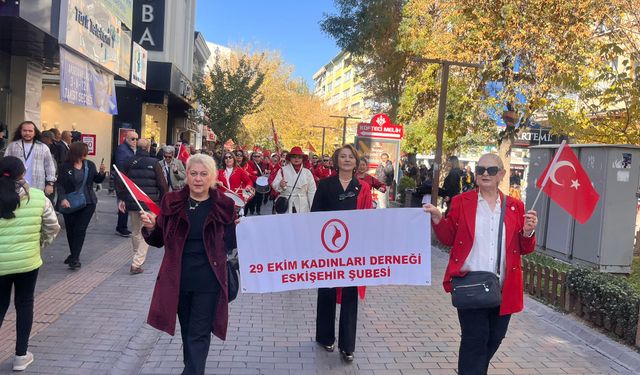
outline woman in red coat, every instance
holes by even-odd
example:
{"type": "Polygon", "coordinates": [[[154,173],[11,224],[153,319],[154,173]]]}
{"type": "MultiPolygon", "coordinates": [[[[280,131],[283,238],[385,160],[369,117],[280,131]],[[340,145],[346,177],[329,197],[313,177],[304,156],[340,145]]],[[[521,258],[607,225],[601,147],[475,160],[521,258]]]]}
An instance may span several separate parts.
{"type": "Polygon", "coordinates": [[[499,276],[502,287],[502,303],[495,308],[458,309],[458,315],[461,328],[461,340],[458,363],[459,374],[486,374],[490,361],[506,334],[511,314],[519,312],[523,309],[523,275],[521,267],[521,256],[534,251],[536,242],[534,234],[538,216],[532,209],[526,212],[522,202],[505,195],[499,191],[498,186],[505,173],[502,162],[496,154],[485,154],[479,159],[476,169],[477,189],[456,196],[452,199],[448,215],[444,218],[438,208],[430,204],[424,205],[424,210],[431,214],[432,226],[439,240],[444,244],[452,247],[443,282],[445,291],[451,292],[452,277],[462,277],[472,271],[486,271],[496,273],[497,258],[501,259],[499,276]],[[500,223],[501,203],[506,198],[504,224],[500,223]],[[499,226],[504,225],[502,238],[498,239],[499,226]],[[500,257],[497,256],[498,240],[502,243],[500,257]]]}
{"type": "Polygon", "coordinates": [[[151,246],[164,247],[164,257],[158,274],[147,321],[151,326],[173,335],[175,331],[177,313],[180,322],[185,369],[182,374],[204,374],[206,361],[212,333],[222,340],[226,338],[228,319],[228,292],[226,258],[227,254],[224,243],[225,230],[229,233],[235,233],[228,227],[233,226],[235,215],[233,201],[214,188],[217,173],[215,163],[212,158],[204,154],[196,154],[189,158],[186,165],[187,185],[182,190],[165,194],[161,204],[161,215],[157,217],[149,213],[141,213],[144,240],[151,246]]]}
{"type": "Polygon", "coordinates": [[[242,191],[248,187],[253,187],[253,182],[248,172],[237,164],[237,160],[232,152],[224,152],[223,157],[224,169],[218,170],[217,183],[218,185],[222,185],[225,189],[237,194],[241,197],[243,197],[242,191]]]}

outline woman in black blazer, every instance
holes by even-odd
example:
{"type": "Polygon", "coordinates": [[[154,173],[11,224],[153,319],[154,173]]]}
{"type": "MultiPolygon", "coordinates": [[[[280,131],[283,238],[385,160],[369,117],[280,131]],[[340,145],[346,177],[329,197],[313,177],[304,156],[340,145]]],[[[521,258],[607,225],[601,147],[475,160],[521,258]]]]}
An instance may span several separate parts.
{"type": "Polygon", "coordinates": [[[94,163],[86,159],[88,152],[88,147],[85,143],[79,142],[71,143],[66,161],[62,164],[58,173],[57,185],[58,195],[58,202],[60,210],[71,206],[65,196],[81,188],[84,193],[87,205],[83,208],[72,213],[63,214],[70,251],[70,255],[66,258],[65,263],[72,269],[76,269],[81,267],[79,256],[82,249],[88,225],[95,211],[97,202],[97,197],[93,188],[93,183],[101,183],[105,178],[105,165],[101,164],[98,172],[94,163]],[[81,187],[84,179],[85,167],[88,171],[86,183],[81,187]]]}

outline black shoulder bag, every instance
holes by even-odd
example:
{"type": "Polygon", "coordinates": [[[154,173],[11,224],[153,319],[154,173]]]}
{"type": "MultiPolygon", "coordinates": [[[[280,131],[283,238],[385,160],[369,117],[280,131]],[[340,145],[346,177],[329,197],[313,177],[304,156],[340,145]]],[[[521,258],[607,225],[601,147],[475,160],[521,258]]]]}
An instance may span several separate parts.
{"type": "MultiPolygon", "coordinates": [[[[87,206],[87,198],[84,192],[85,186],[87,182],[88,176],[88,166],[85,160],[83,164],[84,171],[83,176],[83,180],[80,186],[76,188],[76,190],[65,195],[63,199],[66,199],[69,203],[69,207],[65,208],[59,207],[59,211],[64,214],[70,214],[79,211],[87,206]]],[[[72,173],[72,169],[68,172],[72,173]]]]}
{"type": "MultiPolygon", "coordinates": [[[[303,171],[301,167],[300,173],[299,172],[292,188],[291,192],[287,198],[283,197],[282,195],[278,196],[274,202],[274,206],[276,214],[283,214],[287,212],[289,207],[289,201],[292,195],[297,184],[299,178],[303,171]]],[[[283,173],[283,179],[284,177],[284,171],[283,173]]]]}
{"type": "Polygon", "coordinates": [[[506,203],[506,195],[502,200],[498,235],[497,256],[496,273],[484,271],[474,271],[468,272],[464,277],[452,277],[452,287],[451,296],[453,306],[459,309],[469,309],[492,308],[500,306],[502,300],[502,296],[500,283],[501,261],[502,239],[503,228],[506,203]]]}

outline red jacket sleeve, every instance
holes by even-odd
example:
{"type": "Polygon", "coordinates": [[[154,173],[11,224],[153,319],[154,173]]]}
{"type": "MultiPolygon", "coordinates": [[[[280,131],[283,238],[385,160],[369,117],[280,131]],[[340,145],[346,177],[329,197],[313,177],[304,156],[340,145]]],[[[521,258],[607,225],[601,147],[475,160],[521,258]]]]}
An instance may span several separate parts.
{"type": "Polygon", "coordinates": [[[436,225],[432,223],[435,234],[442,243],[447,246],[452,246],[455,240],[455,236],[457,231],[459,220],[461,213],[461,200],[459,195],[452,199],[448,215],[442,218],[440,222],[436,225]]]}
{"type": "Polygon", "coordinates": [[[373,209],[373,202],[371,192],[371,186],[367,182],[360,180],[361,187],[361,191],[358,195],[357,202],[357,209],[373,209]]]}

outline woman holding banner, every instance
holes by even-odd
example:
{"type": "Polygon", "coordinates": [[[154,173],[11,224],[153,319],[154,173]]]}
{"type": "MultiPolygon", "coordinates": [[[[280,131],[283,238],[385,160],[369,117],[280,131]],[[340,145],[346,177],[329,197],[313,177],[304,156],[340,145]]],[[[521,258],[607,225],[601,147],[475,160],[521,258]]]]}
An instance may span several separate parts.
{"type": "Polygon", "coordinates": [[[154,290],[148,317],[148,324],[171,335],[175,333],[176,313],[180,322],[185,369],[182,374],[204,374],[212,333],[225,341],[228,321],[227,256],[224,239],[225,232],[232,233],[235,215],[233,201],[215,188],[217,172],[214,160],[206,154],[196,154],[189,158],[186,165],[187,185],[183,190],[167,193],[161,202],[161,213],[158,217],[141,211],[140,215],[144,226],[143,235],[149,246],[164,247],[164,256],[154,290]]]}
{"type": "Polygon", "coordinates": [[[521,256],[534,251],[536,240],[534,236],[537,219],[536,211],[525,211],[524,203],[500,192],[498,186],[505,174],[501,159],[496,154],[485,154],[479,159],[476,169],[476,183],[478,188],[456,196],[451,200],[448,214],[445,218],[436,206],[429,204],[423,206],[425,211],[431,214],[432,226],[439,240],[444,244],[451,247],[450,256],[443,283],[445,291],[452,293],[452,302],[457,309],[461,330],[461,340],[458,363],[459,374],[486,374],[491,359],[497,350],[506,334],[511,314],[519,312],[523,309],[523,273],[521,267],[521,256]]]}
{"type": "MultiPolygon", "coordinates": [[[[316,335],[316,342],[329,352],[335,350],[335,322],[336,304],[341,303],[338,346],[344,360],[352,361],[354,357],[357,321],[357,299],[359,294],[364,298],[364,289],[356,286],[341,288],[319,288],[317,302],[316,335]]],[[[357,150],[351,145],[345,145],[335,151],[333,155],[333,162],[338,170],[338,174],[319,181],[317,190],[312,204],[311,211],[326,211],[364,209],[372,209],[371,187],[365,182],[356,177],[358,158],[357,150]]]]}

